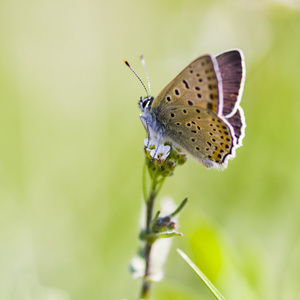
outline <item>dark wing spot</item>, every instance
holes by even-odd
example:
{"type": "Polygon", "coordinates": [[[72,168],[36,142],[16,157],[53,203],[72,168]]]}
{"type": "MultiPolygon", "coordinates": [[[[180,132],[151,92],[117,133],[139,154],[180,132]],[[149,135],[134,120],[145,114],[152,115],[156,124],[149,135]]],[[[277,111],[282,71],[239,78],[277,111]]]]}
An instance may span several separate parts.
{"type": "Polygon", "coordinates": [[[171,97],[169,96],[167,96],[166,99],[169,103],[171,101],[171,97]]]}
{"type": "Polygon", "coordinates": [[[183,82],[186,88],[189,89],[189,86],[187,81],[185,80],[183,80],[183,82]]]}
{"type": "Polygon", "coordinates": [[[213,105],[212,107],[212,103],[207,103],[207,109],[212,109],[213,105]]]}
{"type": "Polygon", "coordinates": [[[176,114],[172,113],[170,114],[173,119],[175,116],[175,115],[176,114]]]}
{"type": "Polygon", "coordinates": [[[190,100],[187,101],[188,105],[192,106],[193,104],[194,103],[190,100]]]}
{"type": "Polygon", "coordinates": [[[180,94],[178,89],[175,89],[174,91],[175,95],[179,96],[178,95],[180,94]]]}

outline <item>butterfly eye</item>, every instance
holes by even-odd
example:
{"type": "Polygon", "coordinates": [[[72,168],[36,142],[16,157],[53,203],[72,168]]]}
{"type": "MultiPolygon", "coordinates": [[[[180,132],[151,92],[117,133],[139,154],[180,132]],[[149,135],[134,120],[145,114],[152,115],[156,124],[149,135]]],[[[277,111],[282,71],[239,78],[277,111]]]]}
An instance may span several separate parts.
{"type": "Polygon", "coordinates": [[[144,110],[146,107],[150,109],[152,103],[154,99],[153,97],[146,97],[142,99],[141,97],[140,102],[140,107],[144,110]]]}
{"type": "Polygon", "coordinates": [[[142,103],[142,108],[145,108],[149,101],[150,100],[144,100],[142,103]]]}

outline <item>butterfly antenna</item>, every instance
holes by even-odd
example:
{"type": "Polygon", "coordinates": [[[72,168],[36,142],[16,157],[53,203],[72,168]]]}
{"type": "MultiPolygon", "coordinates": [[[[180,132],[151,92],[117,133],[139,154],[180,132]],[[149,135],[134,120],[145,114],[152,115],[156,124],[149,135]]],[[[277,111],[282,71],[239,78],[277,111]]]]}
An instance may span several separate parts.
{"type": "Polygon", "coordinates": [[[151,95],[151,89],[149,77],[146,66],[145,60],[143,56],[144,55],[140,55],[140,59],[144,68],[146,75],[147,81],[148,83],[149,95],[151,95]]]}
{"type": "Polygon", "coordinates": [[[124,62],[134,74],[138,79],[141,83],[146,92],[147,96],[150,97],[150,94],[147,89],[145,85],[141,79],[138,75],[132,68],[126,59],[125,61],[124,59],[124,62]]]}

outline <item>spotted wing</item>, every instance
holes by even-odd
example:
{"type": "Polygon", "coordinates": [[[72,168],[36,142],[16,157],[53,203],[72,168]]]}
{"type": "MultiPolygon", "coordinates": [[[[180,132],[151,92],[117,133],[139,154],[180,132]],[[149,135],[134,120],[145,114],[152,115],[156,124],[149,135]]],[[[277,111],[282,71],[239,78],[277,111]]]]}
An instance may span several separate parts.
{"type": "Polygon", "coordinates": [[[186,152],[190,154],[208,168],[217,167],[226,168],[228,159],[234,157],[235,153],[236,138],[233,127],[229,123],[227,120],[217,116],[214,112],[194,106],[172,106],[163,110],[158,117],[158,121],[164,123],[164,135],[165,139],[170,141],[176,145],[176,144],[186,152]]]}
{"type": "Polygon", "coordinates": [[[243,83],[243,79],[244,69],[241,51],[234,50],[221,54],[216,59],[208,55],[200,57],[193,62],[186,68],[172,81],[163,89],[155,99],[151,108],[151,113],[156,116],[158,122],[164,126],[163,134],[164,138],[171,141],[179,146],[185,151],[193,156],[208,168],[215,167],[226,167],[229,159],[234,157],[236,148],[242,145],[242,140],[244,136],[245,122],[243,111],[239,105],[243,83]]]}
{"type": "Polygon", "coordinates": [[[167,107],[174,106],[192,106],[200,108],[208,109],[217,114],[221,113],[223,109],[223,105],[222,86],[221,77],[216,59],[209,55],[205,55],[198,58],[189,65],[164,88],[155,99],[152,105],[152,111],[161,111],[167,107]]]}

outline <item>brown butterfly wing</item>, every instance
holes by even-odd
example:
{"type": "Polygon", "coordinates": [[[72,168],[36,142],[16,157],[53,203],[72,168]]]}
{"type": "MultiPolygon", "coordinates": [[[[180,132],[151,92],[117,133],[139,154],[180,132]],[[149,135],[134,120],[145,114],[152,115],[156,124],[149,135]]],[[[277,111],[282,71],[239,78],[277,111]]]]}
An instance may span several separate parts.
{"type": "Polygon", "coordinates": [[[219,117],[212,111],[202,108],[172,105],[172,106],[165,109],[158,115],[159,121],[164,123],[166,139],[176,144],[186,152],[190,154],[203,164],[208,168],[215,167],[226,167],[228,159],[233,156],[234,148],[236,141],[234,134],[233,129],[226,120],[219,117]]]}
{"type": "Polygon", "coordinates": [[[161,91],[155,99],[152,105],[152,110],[161,111],[166,107],[171,105],[179,105],[194,106],[211,110],[217,114],[221,112],[223,104],[222,97],[222,86],[221,79],[216,60],[211,55],[206,55],[200,57],[194,61],[188,66],[161,91]]]}
{"type": "Polygon", "coordinates": [[[244,137],[245,133],[245,126],[246,128],[244,113],[242,108],[240,107],[239,106],[234,115],[229,118],[226,118],[230,124],[233,128],[236,139],[236,147],[238,147],[242,146],[242,141],[244,137]]]}
{"type": "Polygon", "coordinates": [[[186,152],[193,156],[208,168],[215,167],[226,167],[229,159],[235,156],[235,149],[241,145],[241,141],[244,135],[244,128],[245,128],[243,112],[238,103],[240,99],[239,93],[241,89],[242,82],[241,71],[242,73],[241,54],[237,51],[232,51],[218,56],[218,60],[208,55],[200,57],[194,61],[187,67],[163,89],[155,99],[151,108],[151,112],[164,129],[164,138],[179,146],[186,152]],[[236,71],[231,72],[231,67],[236,68],[236,71]],[[225,98],[225,105],[223,102],[223,93],[225,98]]]}
{"type": "Polygon", "coordinates": [[[244,84],[245,71],[243,55],[241,51],[237,50],[232,50],[221,54],[216,57],[218,65],[222,80],[223,96],[223,108],[222,115],[224,116],[233,115],[237,109],[239,105],[241,98],[243,88],[244,84]]]}
{"type": "Polygon", "coordinates": [[[222,80],[223,94],[223,110],[222,114],[229,122],[233,128],[235,133],[236,140],[236,147],[242,146],[242,141],[245,134],[245,119],[243,110],[240,106],[240,103],[243,90],[245,75],[245,70],[243,54],[240,50],[230,50],[232,51],[225,52],[221,54],[216,57],[221,75],[222,80]]]}

